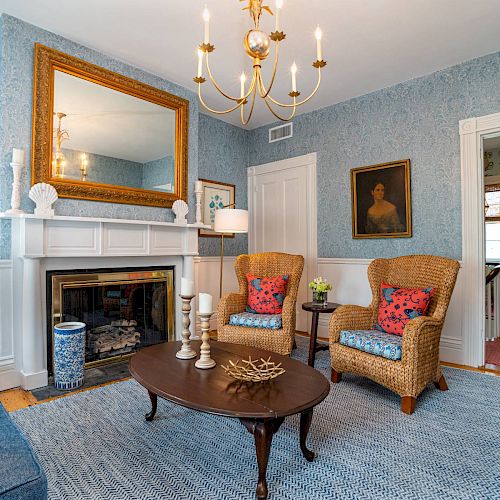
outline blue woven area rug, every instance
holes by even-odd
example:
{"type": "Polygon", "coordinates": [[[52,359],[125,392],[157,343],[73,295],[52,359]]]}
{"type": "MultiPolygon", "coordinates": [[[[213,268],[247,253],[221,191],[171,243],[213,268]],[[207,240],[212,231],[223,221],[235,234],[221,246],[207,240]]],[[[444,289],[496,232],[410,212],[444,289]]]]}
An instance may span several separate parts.
{"type": "MultiPolygon", "coordinates": [[[[500,499],[500,377],[452,369],[444,369],[450,390],[446,394],[430,386],[418,400],[416,413],[409,417],[401,413],[399,397],[366,379],[345,375],[342,383],[333,385],[329,397],[316,408],[308,441],[309,447],[318,453],[316,460],[309,464],[302,456],[298,445],[299,423],[297,417],[288,418],[274,438],[268,470],[269,499],[387,499],[394,498],[417,499],[500,499]]],[[[150,407],[147,393],[136,381],[128,380],[18,411],[12,415],[35,449],[47,474],[50,499],[253,499],[257,480],[257,469],[253,438],[237,420],[199,413],[159,400],[157,417],[149,424],[143,418],[150,407]]],[[[320,352],[315,366],[329,376],[329,353],[320,352]]],[[[293,356],[305,361],[307,345],[304,339],[299,339],[299,347],[293,356]]]]}

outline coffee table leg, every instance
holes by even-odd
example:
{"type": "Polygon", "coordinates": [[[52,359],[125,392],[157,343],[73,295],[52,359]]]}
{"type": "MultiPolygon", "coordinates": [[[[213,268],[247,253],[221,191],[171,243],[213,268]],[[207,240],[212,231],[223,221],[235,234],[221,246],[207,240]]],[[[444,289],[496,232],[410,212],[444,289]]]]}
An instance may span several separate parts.
{"type": "Polygon", "coordinates": [[[300,420],[300,447],[303,454],[307,461],[313,461],[316,455],[313,451],[309,450],[306,446],[306,441],[307,437],[310,427],[312,419],[313,413],[313,409],[308,410],[308,411],[301,413],[300,420]]]}
{"type": "Polygon", "coordinates": [[[311,328],[310,341],[308,361],[308,365],[314,367],[316,350],[317,333],[319,313],[314,311],[312,314],[312,321],[311,328]]]}
{"type": "Polygon", "coordinates": [[[156,413],[157,409],[157,394],[154,393],[150,391],[148,391],[152,407],[151,411],[145,415],[146,421],[152,421],[156,413]]]}
{"type": "Polygon", "coordinates": [[[268,493],[268,488],[266,478],[267,467],[271,448],[273,434],[277,432],[285,418],[274,419],[261,421],[248,419],[240,419],[241,422],[254,437],[257,459],[259,475],[256,493],[257,499],[262,500],[267,499],[268,493]]]}

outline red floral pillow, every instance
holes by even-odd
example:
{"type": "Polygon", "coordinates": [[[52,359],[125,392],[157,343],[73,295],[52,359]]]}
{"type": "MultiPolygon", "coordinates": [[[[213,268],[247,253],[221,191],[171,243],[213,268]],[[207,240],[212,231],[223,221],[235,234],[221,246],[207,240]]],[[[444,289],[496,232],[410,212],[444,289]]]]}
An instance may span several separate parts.
{"type": "Polygon", "coordinates": [[[246,311],[255,314],[281,314],[284,299],[286,295],[286,289],[289,276],[285,275],[273,277],[259,277],[251,274],[247,274],[248,288],[248,301],[246,311]]]}
{"type": "Polygon", "coordinates": [[[397,335],[402,336],[404,328],[409,321],[414,318],[426,314],[435,289],[431,287],[410,289],[402,288],[382,283],[380,289],[381,297],[378,314],[378,321],[374,328],[378,330],[397,335]]]}

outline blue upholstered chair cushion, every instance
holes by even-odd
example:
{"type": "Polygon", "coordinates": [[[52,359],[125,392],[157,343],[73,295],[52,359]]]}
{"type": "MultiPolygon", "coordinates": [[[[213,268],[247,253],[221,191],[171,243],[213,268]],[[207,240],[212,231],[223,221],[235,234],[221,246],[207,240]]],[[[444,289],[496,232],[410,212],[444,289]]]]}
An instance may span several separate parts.
{"type": "Polygon", "coordinates": [[[47,482],[46,477],[30,446],[1,404],[0,405],[0,499],[5,500],[19,500],[23,499],[38,500],[47,499],[47,482]]]}
{"type": "Polygon", "coordinates": [[[392,360],[401,360],[402,352],[402,337],[400,336],[375,330],[354,330],[350,331],[340,331],[340,344],[350,347],[392,360]]]}
{"type": "Polygon", "coordinates": [[[280,314],[257,314],[245,312],[239,313],[230,315],[229,324],[235,326],[241,326],[254,328],[275,329],[282,329],[282,318],[280,314]]]}

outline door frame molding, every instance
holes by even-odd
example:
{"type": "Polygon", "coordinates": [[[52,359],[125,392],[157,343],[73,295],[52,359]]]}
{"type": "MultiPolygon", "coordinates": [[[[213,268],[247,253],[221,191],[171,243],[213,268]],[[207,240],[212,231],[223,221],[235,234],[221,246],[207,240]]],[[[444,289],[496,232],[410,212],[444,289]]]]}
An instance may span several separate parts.
{"type": "Polygon", "coordinates": [[[481,156],[483,136],[500,131],[500,112],[484,116],[466,119],[459,122],[461,165],[462,221],[462,266],[463,288],[469,296],[469,300],[464,300],[462,306],[463,315],[462,322],[466,349],[464,363],[470,366],[478,367],[484,365],[485,319],[485,287],[484,283],[485,277],[484,222],[484,177],[483,160],[481,156]]]}
{"type": "Polygon", "coordinates": [[[249,222],[248,245],[249,253],[255,253],[255,244],[254,237],[256,229],[253,215],[255,206],[257,202],[256,197],[256,192],[255,179],[257,175],[276,172],[299,167],[307,166],[307,215],[308,239],[307,244],[308,258],[305,263],[306,280],[308,282],[316,276],[318,267],[317,248],[318,244],[317,231],[317,153],[313,152],[308,154],[280,160],[256,166],[247,167],[248,185],[248,196],[249,222]]]}

